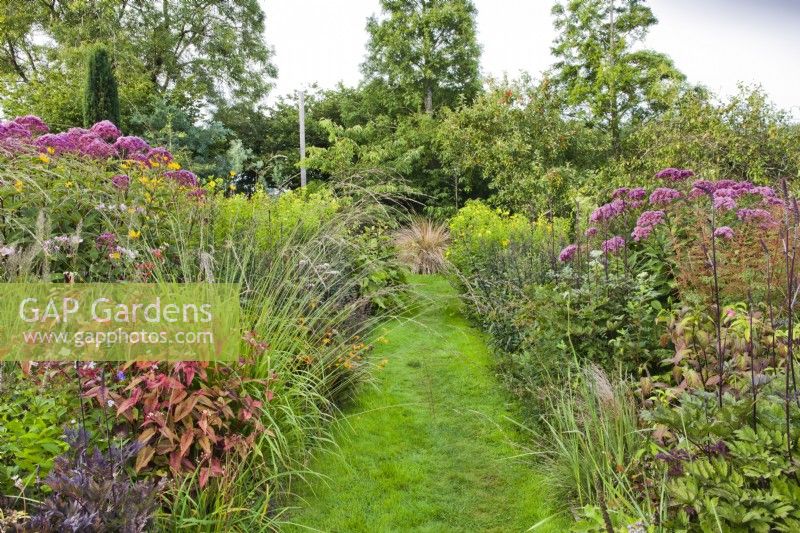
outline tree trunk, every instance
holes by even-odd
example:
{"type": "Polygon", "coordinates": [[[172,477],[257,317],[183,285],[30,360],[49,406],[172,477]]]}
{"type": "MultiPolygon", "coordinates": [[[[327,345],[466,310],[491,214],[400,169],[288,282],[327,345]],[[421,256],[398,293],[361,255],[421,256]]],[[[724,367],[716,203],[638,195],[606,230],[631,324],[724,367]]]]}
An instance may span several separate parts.
{"type": "Polygon", "coordinates": [[[429,115],[433,113],[433,97],[431,85],[427,84],[426,86],[425,101],[424,100],[425,112],[429,115]]]}

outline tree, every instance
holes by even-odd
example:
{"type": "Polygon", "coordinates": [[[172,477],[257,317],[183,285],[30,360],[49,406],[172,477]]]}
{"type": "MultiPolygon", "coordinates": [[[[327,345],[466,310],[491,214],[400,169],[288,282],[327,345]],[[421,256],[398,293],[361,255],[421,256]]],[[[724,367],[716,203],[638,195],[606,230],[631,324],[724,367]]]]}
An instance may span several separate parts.
{"type": "Polygon", "coordinates": [[[454,107],[461,98],[469,102],[480,90],[479,62],[480,48],[476,40],[475,20],[476,10],[471,0],[381,0],[382,16],[369,17],[367,29],[370,35],[367,58],[362,68],[368,83],[376,81],[382,82],[403,99],[415,112],[421,105],[429,115],[434,109],[445,105],[454,107]]]}
{"type": "MultiPolygon", "coordinates": [[[[28,95],[50,94],[55,98],[64,91],[77,93],[83,84],[84,58],[88,48],[101,42],[113,52],[119,76],[121,101],[138,106],[145,105],[149,95],[165,98],[198,115],[203,107],[212,109],[223,104],[255,104],[269,92],[276,71],[270,60],[272,53],[263,38],[265,16],[257,0],[96,0],[79,2],[60,0],[30,2],[25,10],[19,9],[17,0],[0,0],[0,75],[3,79],[0,94],[4,109],[25,107],[44,116],[51,115],[45,99],[28,95]]],[[[60,108],[58,118],[75,116],[75,112],[60,108]]],[[[80,100],[74,104],[80,116],[80,100]]]]}
{"type": "Polygon", "coordinates": [[[86,85],[84,91],[84,107],[83,111],[84,125],[88,127],[103,120],[108,120],[116,125],[120,125],[120,113],[117,82],[108,50],[102,46],[98,46],[91,51],[88,62],[86,85]]]}
{"type": "Polygon", "coordinates": [[[652,11],[643,0],[569,0],[553,7],[556,28],[559,32],[551,52],[559,59],[554,66],[555,81],[566,91],[568,104],[587,116],[589,121],[605,130],[610,137],[612,153],[616,159],[621,155],[623,126],[666,108],[684,78],[668,56],[651,50],[635,48],[657,21],[652,11]]]}

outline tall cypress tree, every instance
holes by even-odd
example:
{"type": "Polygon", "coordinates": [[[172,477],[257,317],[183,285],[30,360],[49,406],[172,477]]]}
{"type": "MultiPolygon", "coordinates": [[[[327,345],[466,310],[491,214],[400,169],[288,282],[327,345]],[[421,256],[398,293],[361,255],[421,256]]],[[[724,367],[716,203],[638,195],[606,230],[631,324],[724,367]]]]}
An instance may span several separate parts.
{"type": "Polygon", "coordinates": [[[84,91],[84,106],[83,110],[84,120],[84,125],[88,127],[99,121],[108,120],[119,127],[120,121],[120,115],[117,82],[114,74],[110,56],[107,49],[102,46],[97,46],[89,53],[87,81],[84,91]]]}

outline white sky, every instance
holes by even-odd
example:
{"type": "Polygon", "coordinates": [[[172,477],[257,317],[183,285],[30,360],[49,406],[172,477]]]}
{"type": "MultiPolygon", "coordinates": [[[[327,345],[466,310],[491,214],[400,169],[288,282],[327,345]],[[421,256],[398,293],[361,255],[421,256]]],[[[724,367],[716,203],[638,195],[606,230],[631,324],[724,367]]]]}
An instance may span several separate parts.
{"type": "MultiPolygon", "coordinates": [[[[759,82],[778,105],[800,116],[800,22],[800,0],[650,0],[649,4],[659,20],[646,41],[647,46],[670,55],[692,83],[700,83],[723,95],[735,93],[737,82],[759,82]]],[[[340,81],[353,86],[360,80],[359,66],[364,58],[367,35],[365,29],[367,17],[379,11],[379,0],[260,0],[267,16],[266,39],[275,49],[274,60],[280,73],[270,99],[315,82],[326,89],[340,81]]],[[[550,49],[554,34],[550,12],[553,0],[474,0],[478,11],[478,39],[482,47],[481,67],[484,74],[498,76],[508,73],[512,77],[524,70],[536,76],[553,64],[550,49]]]]}

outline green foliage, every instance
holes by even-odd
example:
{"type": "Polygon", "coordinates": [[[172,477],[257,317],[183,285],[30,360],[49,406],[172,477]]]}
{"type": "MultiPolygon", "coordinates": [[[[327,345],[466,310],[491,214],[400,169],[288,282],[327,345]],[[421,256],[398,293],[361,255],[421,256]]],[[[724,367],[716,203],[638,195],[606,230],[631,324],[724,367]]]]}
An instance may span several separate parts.
{"type": "Polygon", "coordinates": [[[738,398],[726,394],[721,409],[713,393],[696,391],[682,395],[678,404],[670,408],[659,406],[648,413],[648,419],[666,428],[671,436],[667,451],[658,456],[670,465],[671,478],[668,487],[675,516],[669,527],[677,531],[794,531],[800,527],[800,487],[796,477],[796,457],[800,447],[800,408],[793,402],[789,402],[790,437],[786,431],[786,404],[781,396],[784,376],[777,374],[771,383],[759,391],[753,420],[753,398],[747,390],[738,398]]]}
{"type": "Polygon", "coordinates": [[[370,35],[368,46],[368,56],[363,68],[367,81],[380,81],[412,111],[422,109],[429,114],[443,106],[455,106],[460,99],[470,101],[478,91],[480,86],[478,65],[480,50],[476,40],[475,18],[476,10],[471,0],[425,0],[421,2],[410,0],[381,0],[382,17],[373,16],[368,21],[367,30],[370,35]]]}
{"type": "Polygon", "coordinates": [[[67,446],[61,437],[65,426],[75,422],[73,417],[77,416],[74,411],[77,389],[70,394],[57,379],[47,385],[34,383],[13,373],[10,366],[0,370],[0,394],[4,400],[0,403],[0,495],[23,495],[27,489],[29,495],[36,491],[38,480],[46,477],[55,457],[66,450],[67,446]],[[42,394],[42,386],[47,386],[58,392],[52,394],[42,394]]]}
{"type": "Polygon", "coordinates": [[[684,78],[666,55],[650,50],[635,49],[635,44],[643,39],[650,27],[658,21],[643,0],[622,0],[616,3],[608,0],[572,0],[554,5],[555,28],[559,32],[552,50],[557,60],[554,66],[556,81],[565,90],[568,104],[579,111],[588,111],[586,118],[609,135],[611,151],[616,158],[621,155],[622,128],[628,123],[640,123],[643,118],[665,109],[684,78]]]}
{"type": "Polygon", "coordinates": [[[87,64],[87,79],[84,91],[83,123],[87,128],[106,119],[116,125],[120,124],[120,110],[116,76],[108,50],[101,45],[91,50],[87,64]]]}

